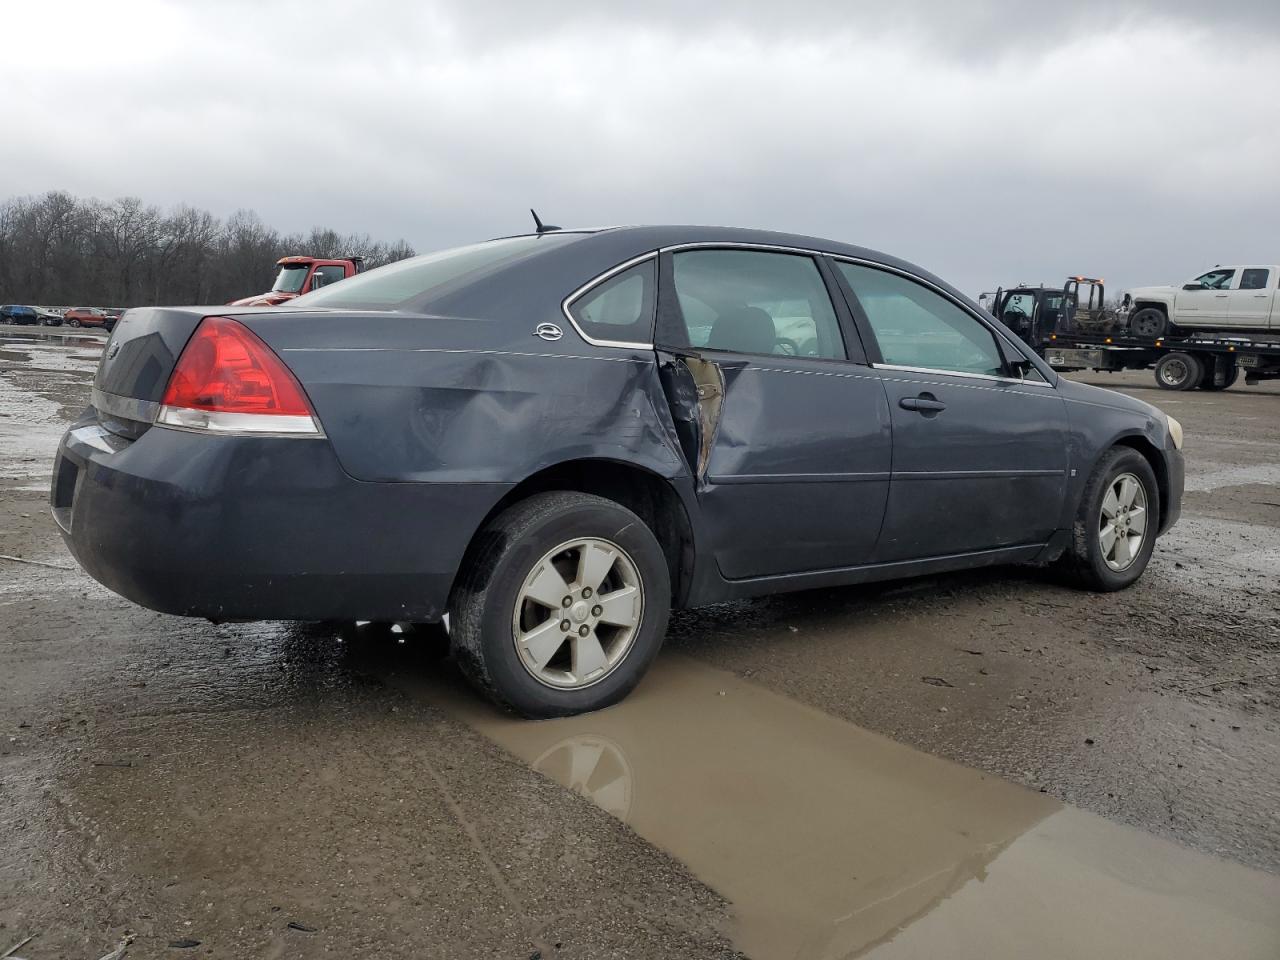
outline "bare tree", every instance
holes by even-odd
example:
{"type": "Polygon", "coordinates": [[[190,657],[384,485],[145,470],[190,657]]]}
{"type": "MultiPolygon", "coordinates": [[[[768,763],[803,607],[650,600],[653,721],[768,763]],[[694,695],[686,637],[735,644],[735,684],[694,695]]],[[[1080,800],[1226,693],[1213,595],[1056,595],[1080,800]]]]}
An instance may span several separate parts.
{"type": "Polygon", "coordinates": [[[329,228],[316,227],[306,234],[283,235],[262,222],[252,211],[238,210],[223,222],[207,211],[183,206],[166,213],[131,196],[107,202],[54,191],[39,197],[16,197],[0,203],[0,302],[72,305],[134,306],[167,303],[219,303],[263,291],[270,285],[276,260],[287,254],[303,254],[321,257],[364,256],[369,267],[413,256],[414,249],[402,239],[390,244],[373,240],[366,234],[343,235],[329,228]]]}

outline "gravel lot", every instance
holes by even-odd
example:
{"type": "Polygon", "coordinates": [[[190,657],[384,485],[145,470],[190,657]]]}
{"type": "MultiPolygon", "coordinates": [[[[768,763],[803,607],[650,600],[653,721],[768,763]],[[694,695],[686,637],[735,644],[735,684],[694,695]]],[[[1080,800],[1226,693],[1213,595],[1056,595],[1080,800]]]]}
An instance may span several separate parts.
{"type": "Polygon", "coordinates": [[[216,626],[153,614],[112,595],[75,569],[46,513],[48,470],[65,421],[85,405],[102,335],[0,327],[0,898],[0,953],[30,935],[19,956],[97,958],[129,939],[128,956],[631,957],[1162,956],[1279,956],[1280,940],[1280,384],[1189,394],[1156,391],[1149,374],[1081,376],[1154,402],[1182,420],[1187,434],[1188,488],[1182,521],[1159,544],[1147,576],[1128,592],[1103,596],[1074,593],[1040,570],[1008,569],[727,604],[674,616],[666,654],[631,701],[594,717],[529,725],[498,716],[467,692],[431,636],[279,623],[216,626]]]}

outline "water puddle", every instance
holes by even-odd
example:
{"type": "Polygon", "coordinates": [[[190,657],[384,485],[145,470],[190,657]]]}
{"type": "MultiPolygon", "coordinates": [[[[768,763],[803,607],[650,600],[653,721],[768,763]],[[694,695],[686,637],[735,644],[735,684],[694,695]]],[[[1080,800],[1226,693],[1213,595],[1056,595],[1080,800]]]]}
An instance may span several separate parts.
{"type": "Polygon", "coordinates": [[[734,905],[736,944],[755,960],[829,960],[852,957],[1042,958],[1053,957],[1274,957],[1280,954],[1280,878],[1208,857],[1069,807],[987,775],[911,749],[726,673],[677,655],[665,654],[635,694],[615,708],[588,716],[534,723],[502,716],[444,677],[396,677],[395,683],[442,706],[537,770],[589,799],[677,858],[734,905]]]}
{"type": "Polygon", "coordinates": [[[1246,466],[1238,466],[1203,472],[1188,472],[1185,488],[1187,492],[1208,492],[1222,487],[1252,485],[1280,485],[1280,464],[1271,463],[1246,466]]]}

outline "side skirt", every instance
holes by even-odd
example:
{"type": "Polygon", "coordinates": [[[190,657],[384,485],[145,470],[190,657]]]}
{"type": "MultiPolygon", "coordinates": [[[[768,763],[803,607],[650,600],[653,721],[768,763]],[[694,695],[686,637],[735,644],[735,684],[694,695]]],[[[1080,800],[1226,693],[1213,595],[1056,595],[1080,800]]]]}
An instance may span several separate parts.
{"type": "Polygon", "coordinates": [[[1053,548],[1052,542],[1040,543],[906,561],[865,565],[739,580],[727,580],[721,577],[710,560],[704,563],[701,577],[690,592],[687,605],[691,607],[728,600],[741,599],[793,591],[908,578],[983,567],[1031,562],[1042,558],[1053,548]]]}

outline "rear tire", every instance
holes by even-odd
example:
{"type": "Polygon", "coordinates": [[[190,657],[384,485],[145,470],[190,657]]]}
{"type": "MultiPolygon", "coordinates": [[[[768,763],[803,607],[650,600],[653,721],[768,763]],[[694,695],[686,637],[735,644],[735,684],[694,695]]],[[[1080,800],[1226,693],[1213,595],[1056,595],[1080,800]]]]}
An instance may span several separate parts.
{"type": "Polygon", "coordinates": [[[500,706],[530,718],[563,716],[601,709],[620,701],[636,686],[656,656],[665,637],[671,594],[667,560],[658,541],[640,518],[614,501],[576,491],[540,493],[507,509],[480,532],[468,554],[450,602],[452,645],[459,667],[477,689],[500,706]]]}
{"type": "Polygon", "coordinates": [[[1199,388],[1208,391],[1219,391],[1226,390],[1235,383],[1239,376],[1239,368],[1236,362],[1230,361],[1222,384],[1214,384],[1214,365],[1210,363],[1204,364],[1204,370],[1201,377],[1199,388]]]}
{"type": "Polygon", "coordinates": [[[1168,328],[1168,317],[1162,310],[1152,307],[1146,307],[1134,313],[1129,322],[1129,331],[1138,336],[1150,338],[1157,338],[1163,336],[1168,328]]]}
{"type": "Polygon", "coordinates": [[[1103,592],[1115,591],[1129,586],[1142,576],[1153,552],[1162,509],[1155,474],[1145,457],[1130,447],[1113,447],[1100,458],[1086,484],[1073,522],[1072,541],[1061,561],[1070,579],[1083,588],[1103,592]],[[1130,482],[1138,488],[1130,496],[1130,482]]]}
{"type": "Polygon", "coordinates": [[[1193,389],[1200,385],[1203,377],[1203,366],[1198,358],[1192,354],[1181,352],[1172,352],[1161,357],[1155,368],[1155,380],[1161,389],[1184,391],[1193,389]]]}
{"type": "Polygon", "coordinates": [[[73,318],[68,321],[68,325],[74,328],[77,328],[81,326],[81,322],[77,319],[73,318]]]}

